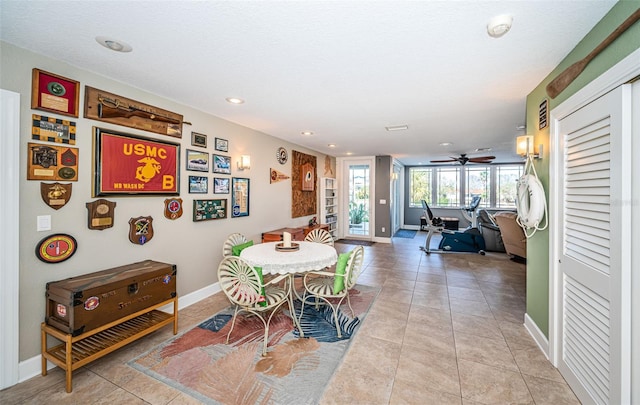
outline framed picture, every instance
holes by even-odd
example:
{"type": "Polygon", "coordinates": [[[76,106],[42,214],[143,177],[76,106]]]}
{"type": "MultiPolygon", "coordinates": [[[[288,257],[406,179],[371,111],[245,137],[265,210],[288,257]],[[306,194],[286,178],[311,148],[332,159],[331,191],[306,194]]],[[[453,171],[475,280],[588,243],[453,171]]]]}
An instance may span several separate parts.
{"type": "Polygon", "coordinates": [[[227,199],[213,199],[209,200],[193,200],[193,222],[220,219],[227,217],[227,199]]]}
{"type": "Polygon", "coordinates": [[[207,135],[191,131],[191,145],[193,146],[206,148],[207,146],[207,135]]]}
{"type": "Polygon", "coordinates": [[[228,152],[228,140],[216,137],[215,140],[215,150],[224,152],[228,152]]]}
{"type": "Polygon", "coordinates": [[[186,170],[194,171],[209,172],[209,153],[200,151],[186,149],[186,170]]]}
{"type": "Polygon", "coordinates": [[[228,178],[220,178],[214,177],[213,181],[214,185],[214,194],[227,194],[229,193],[230,179],[228,178]]]}
{"type": "Polygon", "coordinates": [[[93,127],[94,136],[93,143],[93,168],[92,185],[93,197],[112,195],[179,195],[179,168],[180,148],[179,144],[131,135],[97,127],[93,127]]]}
{"type": "Polygon", "coordinates": [[[48,145],[28,142],[27,146],[28,150],[27,171],[27,180],[69,181],[78,181],[79,149],[71,146],[54,144],[48,145]]]}
{"type": "Polygon", "coordinates": [[[80,83],[76,81],[51,73],[34,68],[32,71],[32,93],[31,108],[78,118],[79,104],[80,83]]]}
{"type": "Polygon", "coordinates": [[[202,176],[189,176],[189,193],[208,193],[208,177],[202,176]]]}
{"type": "Polygon", "coordinates": [[[218,155],[214,154],[213,157],[213,172],[216,173],[227,174],[231,174],[231,157],[229,156],[218,155]]]}
{"type": "Polygon", "coordinates": [[[34,140],[73,145],[75,145],[76,139],[76,123],[72,121],[59,119],[36,114],[32,114],[32,139],[34,140]]]}
{"type": "Polygon", "coordinates": [[[232,180],[232,217],[236,217],[249,216],[249,204],[250,188],[249,190],[250,183],[250,179],[246,178],[238,178],[234,177],[232,180]]]}

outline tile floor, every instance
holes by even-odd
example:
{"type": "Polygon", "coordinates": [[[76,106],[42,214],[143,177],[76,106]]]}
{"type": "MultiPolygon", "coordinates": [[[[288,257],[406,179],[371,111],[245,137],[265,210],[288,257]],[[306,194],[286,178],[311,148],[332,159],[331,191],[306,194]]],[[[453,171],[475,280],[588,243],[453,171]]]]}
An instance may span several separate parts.
{"type": "MultiPolygon", "coordinates": [[[[355,337],[350,349],[325,392],[321,404],[573,404],[579,403],[557,370],[553,368],[522,326],[525,309],[525,266],[511,261],[503,254],[426,254],[418,249],[424,243],[426,232],[419,232],[414,239],[394,238],[392,244],[376,244],[365,248],[365,268],[359,283],[382,286],[382,290],[355,337]]],[[[45,377],[39,376],[0,392],[1,404],[198,404],[196,400],[127,366],[128,360],[171,337],[171,328],[165,328],[75,372],[72,394],[64,391],[64,374],[57,367],[45,377]]],[[[229,304],[226,298],[220,293],[180,311],[179,319],[180,331],[193,326],[229,304]]],[[[352,249],[351,245],[335,244],[340,252],[352,249]]]]}

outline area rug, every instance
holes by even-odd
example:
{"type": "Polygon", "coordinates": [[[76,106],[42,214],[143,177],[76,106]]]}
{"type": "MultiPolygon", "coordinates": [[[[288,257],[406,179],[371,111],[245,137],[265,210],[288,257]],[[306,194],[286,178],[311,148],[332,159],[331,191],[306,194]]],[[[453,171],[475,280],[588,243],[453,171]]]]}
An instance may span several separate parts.
{"type": "Polygon", "coordinates": [[[338,243],[354,245],[368,246],[372,246],[375,242],[353,239],[339,239],[334,242],[334,243],[338,243]]]}
{"type": "Polygon", "coordinates": [[[394,237],[401,238],[407,238],[411,239],[414,238],[417,232],[416,230],[399,229],[394,235],[394,237]]]}
{"type": "MultiPolygon", "coordinates": [[[[338,319],[342,332],[342,337],[338,338],[331,309],[321,305],[317,311],[314,305],[305,305],[301,325],[306,338],[298,338],[299,334],[294,328],[288,310],[281,311],[273,317],[270,325],[268,353],[266,357],[261,357],[264,328],[257,316],[238,315],[229,344],[225,344],[234,309],[229,307],[193,328],[130,361],[130,366],[179,390],[206,404],[313,404],[318,403],[328,383],[347,351],[351,340],[379,292],[379,288],[357,285],[350,291],[350,299],[356,317],[352,318],[346,301],[340,308],[338,319]]],[[[300,301],[294,304],[296,313],[300,314],[300,301]]]]}

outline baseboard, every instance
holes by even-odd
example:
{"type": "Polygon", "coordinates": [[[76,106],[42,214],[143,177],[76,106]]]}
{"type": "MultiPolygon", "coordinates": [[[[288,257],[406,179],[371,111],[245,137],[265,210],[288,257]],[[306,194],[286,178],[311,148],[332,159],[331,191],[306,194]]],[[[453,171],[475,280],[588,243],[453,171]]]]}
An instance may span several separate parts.
{"type": "MultiPolygon", "coordinates": [[[[180,310],[188,307],[220,291],[219,283],[217,282],[198,290],[178,298],[178,309],[180,310]]],[[[41,355],[38,355],[19,363],[18,368],[18,383],[20,383],[41,374],[41,355]]],[[[158,309],[165,312],[172,312],[174,307],[170,304],[158,309]]],[[[47,371],[57,366],[49,361],[47,365],[47,371]]]]}
{"type": "Polygon", "coordinates": [[[374,237],[372,240],[372,242],[382,243],[386,243],[390,244],[391,242],[391,238],[385,237],[374,237]]]}
{"type": "Polygon", "coordinates": [[[524,327],[537,344],[548,360],[549,358],[549,343],[547,338],[538,327],[529,315],[525,313],[524,327]]]}

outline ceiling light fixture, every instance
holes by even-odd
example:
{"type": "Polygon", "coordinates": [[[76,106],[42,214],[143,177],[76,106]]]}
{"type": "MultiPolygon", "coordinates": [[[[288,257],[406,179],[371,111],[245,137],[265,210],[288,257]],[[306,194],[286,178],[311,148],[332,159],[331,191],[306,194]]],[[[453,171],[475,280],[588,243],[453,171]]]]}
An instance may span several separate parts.
{"type": "Polygon", "coordinates": [[[237,105],[242,104],[245,102],[243,99],[233,97],[229,97],[225,99],[228,103],[235,104],[237,105]]]}
{"type": "Polygon", "coordinates": [[[334,148],[337,146],[334,144],[328,144],[328,147],[330,148],[334,148]]]}
{"type": "Polygon", "coordinates": [[[488,147],[483,147],[485,148],[477,148],[476,147],[475,152],[487,152],[491,151],[492,148],[488,147]]]}
{"type": "Polygon", "coordinates": [[[445,147],[443,146],[449,146],[454,145],[450,142],[442,142],[438,145],[445,147]]]}
{"type": "Polygon", "coordinates": [[[132,47],[128,44],[124,42],[107,37],[101,36],[94,38],[99,44],[113,51],[126,53],[132,51],[132,47]]]}
{"type": "Polygon", "coordinates": [[[301,134],[305,136],[310,136],[314,134],[314,132],[310,131],[302,131],[301,134]]]}
{"type": "Polygon", "coordinates": [[[408,125],[399,125],[395,126],[387,126],[384,128],[388,131],[408,130],[408,125]]]}
{"type": "Polygon", "coordinates": [[[513,20],[513,16],[505,14],[494,17],[490,20],[487,26],[487,31],[490,36],[494,38],[499,38],[506,34],[511,28],[513,20]]]}

